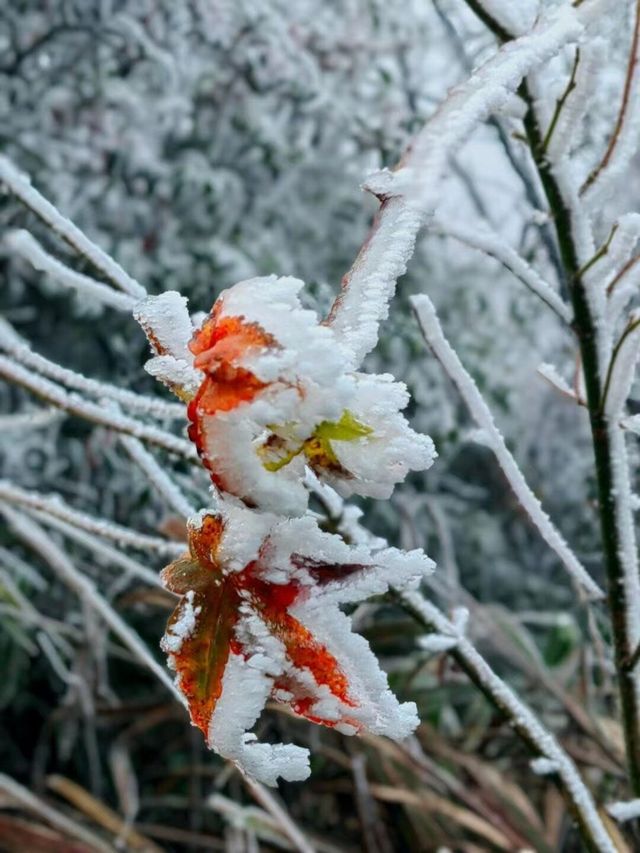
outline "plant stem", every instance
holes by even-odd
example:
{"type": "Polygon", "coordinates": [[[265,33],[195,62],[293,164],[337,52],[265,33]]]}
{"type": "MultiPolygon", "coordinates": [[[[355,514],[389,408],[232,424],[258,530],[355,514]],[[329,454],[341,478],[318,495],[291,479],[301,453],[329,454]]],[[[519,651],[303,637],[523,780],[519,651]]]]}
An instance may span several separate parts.
{"type": "MultiPolygon", "coordinates": [[[[566,203],[544,150],[544,139],[526,79],[520,86],[519,94],[527,106],[524,122],[525,134],[554,220],[561,257],[566,272],[574,314],[573,327],[578,339],[584,374],[595,461],[598,501],[604,559],[608,583],[608,606],[611,622],[622,720],[630,785],[634,797],[640,796],[640,702],[628,664],[635,652],[635,645],[632,641],[627,613],[629,604],[625,579],[625,569],[621,531],[618,522],[618,513],[625,512],[619,504],[617,469],[610,422],[602,409],[603,377],[607,369],[600,361],[597,343],[597,325],[591,307],[573,235],[573,219],[571,209],[566,203]]],[[[510,41],[515,37],[488,14],[477,0],[466,0],[467,4],[501,41],[510,41]]]]}

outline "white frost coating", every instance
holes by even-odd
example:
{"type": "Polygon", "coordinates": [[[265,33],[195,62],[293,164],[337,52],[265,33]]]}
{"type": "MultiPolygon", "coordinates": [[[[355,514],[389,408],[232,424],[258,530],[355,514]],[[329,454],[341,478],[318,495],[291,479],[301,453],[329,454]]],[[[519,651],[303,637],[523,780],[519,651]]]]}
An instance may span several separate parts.
{"type": "MultiPolygon", "coordinates": [[[[630,478],[629,463],[624,430],[615,418],[608,417],[607,428],[610,451],[612,483],[612,492],[615,496],[615,522],[619,549],[618,556],[623,569],[621,581],[624,590],[625,606],[624,614],[629,647],[628,654],[632,654],[640,642],[640,576],[634,518],[633,495],[630,478]]],[[[640,704],[640,676],[639,667],[635,667],[632,671],[623,675],[632,681],[637,703],[640,704]]]]}
{"type": "Polygon", "coordinates": [[[637,363],[640,356],[640,313],[634,311],[629,318],[627,327],[617,347],[614,352],[608,373],[605,404],[605,412],[610,419],[619,419],[623,412],[635,377],[637,363]]]}
{"type": "Polygon", "coordinates": [[[439,201],[440,186],[450,156],[470,135],[476,126],[494,111],[501,108],[512,95],[525,75],[559,51],[564,45],[579,38],[583,30],[583,22],[591,17],[598,3],[585,2],[576,9],[566,6],[549,11],[530,34],[504,46],[463,84],[455,88],[417,136],[402,159],[402,168],[409,170],[413,178],[411,189],[404,195],[386,200],[380,209],[372,231],[343,282],[342,291],[332,309],[330,321],[338,336],[353,352],[352,364],[357,366],[377,342],[379,324],[388,314],[388,303],[394,291],[396,280],[405,272],[418,232],[434,211],[439,201]]]}
{"type": "Polygon", "coordinates": [[[573,579],[589,598],[599,599],[605,596],[571,550],[562,536],[543,509],[540,502],[531,490],[496,425],[489,409],[472,378],[467,372],[444,335],[431,300],[425,295],[417,295],[411,300],[426,341],[459,391],[476,423],[489,439],[491,448],[514,493],[545,541],[559,557],[573,579]]]}
{"type": "Polygon", "coordinates": [[[155,459],[139,440],[130,436],[120,435],[119,440],[130,456],[139,466],[151,483],[174,511],[185,519],[194,514],[195,508],[191,505],[182,492],[166,471],[155,459]]]}
{"type": "Polygon", "coordinates": [[[184,552],[184,545],[134,531],[111,522],[107,522],[76,510],[64,503],[58,495],[44,495],[23,489],[5,480],[0,480],[0,500],[41,511],[53,517],[69,523],[86,531],[116,542],[123,546],[132,547],[145,551],[149,550],[168,557],[175,557],[184,552]]]}
{"type": "Polygon", "coordinates": [[[76,592],[81,598],[101,616],[114,633],[134,655],[172,694],[177,695],[171,679],[164,668],[157,663],[140,637],[120,616],[100,594],[93,583],[79,572],[68,557],[44,531],[35,522],[13,508],[0,503],[0,512],[4,515],[14,531],[51,566],[63,582],[76,592]]]}
{"type": "Polygon", "coordinates": [[[167,291],[159,295],[147,297],[134,308],[133,315],[146,333],[155,356],[146,363],[144,370],[175,392],[179,390],[188,398],[195,394],[203,378],[202,372],[193,368],[193,357],[188,348],[194,330],[187,306],[187,299],[175,291],[167,291]]]}
{"type": "Polygon", "coordinates": [[[166,354],[191,362],[192,358],[187,346],[193,334],[193,328],[187,308],[187,298],[175,291],[167,291],[156,296],[149,296],[135,306],[133,313],[134,317],[148,335],[153,349],[158,355],[166,354]]]}
{"type": "Polygon", "coordinates": [[[560,374],[555,366],[549,363],[542,363],[537,369],[538,374],[556,390],[572,401],[576,403],[576,395],[574,391],[560,374]]]}
{"type": "Polygon", "coordinates": [[[97,246],[79,229],[71,221],[67,219],[31,185],[30,180],[25,174],[20,172],[6,156],[0,154],[0,178],[16,196],[54,231],[61,236],[81,254],[89,260],[96,269],[121,290],[133,297],[140,299],[146,295],[145,289],[125,272],[119,264],[97,246]]]}
{"type": "Polygon", "coordinates": [[[536,775],[544,776],[554,774],[558,772],[559,766],[557,761],[546,757],[539,757],[532,760],[530,763],[531,768],[536,775]]]}
{"type": "Polygon", "coordinates": [[[640,799],[634,799],[629,801],[619,801],[607,805],[606,810],[615,820],[622,823],[635,819],[640,818],[640,799]]]}
{"type": "MultiPolygon", "coordinates": [[[[411,734],[419,724],[416,705],[412,702],[399,703],[389,688],[387,678],[380,668],[376,657],[363,637],[352,632],[350,619],[340,611],[324,605],[321,596],[312,596],[307,601],[293,606],[292,612],[330,652],[337,660],[349,683],[349,694],[356,703],[355,708],[344,704],[331,694],[326,686],[315,684],[311,677],[304,679],[306,687],[317,694],[319,700],[314,707],[318,714],[330,719],[334,716],[345,722],[336,726],[343,734],[355,734],[360,726],[371,732],[398,740],[402,740],[411,734]]],[[[301,670],[294,670],[290,673],[303,681],[301,670]]]]}
{"type": "Polygon", "coordinates": [[[431,227],[432,232],[453,238],[494,258],[517,277],[523,284],[553,309],[558,316],[567,323],[571,323],[572,313],[570,308],[553,288],[510,246],[497,234],[485,227],[474,229],[467,228],[438,216],[431,227]]]}
{"type": "Polygon", "coordinates": [[[640,414],[626,417],[621,420],[621,426],[637,435],[640,435],[640,414]]]}
{"type": "Polygon", "coordinates": [[[486,12],[509,32],[515,35],[520,35],[532,27],[539,12],[540,0],[518,0],[514,2],[510,0],[480,0],[480,4],[486,12]]]}
{"type": "MultiPolygon", "coordinates": [[[[541,757],[557,764],[557,772],[582,821],[602,853],[616,853],[616,849],[600,817],[590,792],[582,780],[576,766],[551,733],[544,728],[535,715],[519,698],[514,692],[493,670],[468,639],[459,634],[455,651],[482,685],[491,695],[494,701],[507,715],[513,724],[525,733],[529,742],[539,750],[541,757]]],[[[455,626],[441,611],[417,592],[403,593],[403,598],[411,610],[441,635],[456,635],[455,626]]]]}
{"type": "Polygon", "coordinates": [[[259,743],[254,736],[246,734],[246,730],[252,727],[260,714],[271,691],[272,681],[265,672],[265,662],[258,654],[246,661],[241,656],[231,653],[223,678],[222,691],[212,718],[208,741],[210,746],[221,755],[233,761],[252,777],[270,786],[275,786],[279,777],[289,781],[302,781],[310,776],[309,750],[293,745],[259,743]]]}
{"type": "Polygon", "coordinates": [[[0,375],[22,386],[56,406],[75,415],[106,427],[117,432],[124,433],[149,442],[190,460],[196,459],[195,450],[189,442],[155,426],[150,425],[85,399],[76,394],[69,393],[58,385],[16,363],[4,356],[0,356],[0,375]]]}
{"type": "Polygon", "coordinates": [[[180,604],[180,614],[179,618],[171,623],[167,629],[160,643],[162,650],[169,654],[178,654],[185,639],[188,639],[192,634],[196,626],[196,620],[201,611],[201,606],[194,607],[193,602],[195,593],[191,590],[185,594],[180,604]]]}
{"type": "Polygon", "coordinates": [[[457,646],[458,642],[458,638],[436,633],[432,633],[420,638],[419,637],[418,644],[420,648],[431,653],[436,654],[449,651],[457,646]]]}
{"type": "Polygon", "coordinates": [[[605,39],[597,37],[580,42],[580,60],[576,72],[575,87],[565,100],[547,148],[549,159],[555,162],[571,152],[575,143],[581,138],[579,131],[593,96],[596,91],[596,80],[606,58],[608,45],[605,39]]]}
{"type": "Polygon", "coordinates": [[[203,378],[201,372],[196,370],[182,359],[177,359],[169,355],[155,356],[144,364],[145,370],[153,377],[164,384],[172,391],[180,389],[188,400],[195,395],[203,378]]]}
{"type": "MultiPolygon", "coordinates": [[[[231,653],[222,681],[222,690],[209,723],[207,740],[211,748],[237,763],[244,771],[266,783],[274,785],[277,777],[296,779],[308,776],[307,752],[292,746],[260,744],[246,731],[254,725],[269,697],[289,705],[295,713],[319,720],[350,736],[364,730],[402,740],[419,725],[415,703],[398,703],[366,639],[353,632],[350,618],[339,607],[385,593],[392,583],[397,590],[415,588],[425,576],[433,571],[433,563],[420,551],[402,552],[396,549],[349,545],[339,536],[321,531],[313,516],[286,519],[222,502],[215,515],[222,521],[222,537],[213,557],[227,583],[236,583],[241,603],[234,635],[242,654],[231,653]],[[285,615],[298,621],[297,629],[307,645],[308,653],[299,660],[279,633],[285,615]],[[281,615],[265,616],[260,600],[280,602],[281,615]]],[[[179,607],[177,622],[172,624],[162,644],[171,659],[196,626],[195,598],[188,593],[179,607]]],[[[197,534],[210,511],[202,510],[189,520],[190,535],[197,534]]],[[[180,673],[175,684],[180,689],[180,673]]]]}
{"type": "Polygon", "coordinates": [[[9,354],[23,365],[30,368],[55,381],[94,397],[110,399],[115,401],[124,407],[162,418],[184,419],[185,415],[183,406],[158,398],[146,396],[93,379],[61,366],[34,352],[26,341],[9,323],[5,318],[0,317],[0,348],[9,354]]]}
{"type": "Polygon", "coordinates": [[[59,284],[95,301],[124,312],[130,313],[136,301],[133,296],[119,292],[88,276],[73,270],[45,251],[35,238],[26,230],[21,229],[7,233],[4,241],[11,250],[25,259],[37,270],[46,273],[59,284]]]}

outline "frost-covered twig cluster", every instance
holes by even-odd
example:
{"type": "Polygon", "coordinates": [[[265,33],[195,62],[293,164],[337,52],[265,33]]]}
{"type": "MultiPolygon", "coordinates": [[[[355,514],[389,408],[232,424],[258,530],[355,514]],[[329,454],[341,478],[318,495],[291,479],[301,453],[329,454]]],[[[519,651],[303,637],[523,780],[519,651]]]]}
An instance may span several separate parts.
{"type": "MultiPolygon", "coordinates": [[[[503,344],[505,378],[483,365],[478,349],[495,352],[500,299],[487,292],[475,327],[445,336],[442,329],[465,311],[445,302],[440,323],[428,274],[417,283],[410,269],[406,289],[430,291],[411,297],[420,331],[464,402],[477,429],[463,438],[491,451],[504,478],[498,482],[532,534],[513,543],[520,571],[544,559],[543,583],[553,591],[568,586],[556,569],[565,568],[597,660],[584,661],[617,689],[630,785],[607,810],[619,822],[634,820],[640,786],[640,584],[634,523],[636,454],[625,436],[636,431],[632,396],[640,347],[637,283],[640,218],[623,195],[610,201],[616,178],[630,168],[637,125],[637,61],[640,3],[618,4],[615,13],[635,16],[612,133],[598,151],[600,127],[591,121],[613,5],[605,0],[553,3],[460,0],[448,28],[471,27],[474,71],[445,95],[436,109],[419,107],[424,123],[395,168],[387,157],[363,184],[380,203],[373,227],[329,309],[326,288],[300,263],[312,286],[292,276],[255,275],[281,266],[254,231],[245,245],[240,225],[225,247],[193,242],[193,254],[231,257],[238,242],[257,251],[249,260],[237,251],[229,265],[240,281],[213,298],[200,285],[188,304],[211,313],[189,313],[177,270],[166,254],[167,280],[143,288],[150,265],[127,246],[119,264],[58,210],[6,156],[0,159],[1,182],[54,237],[18,220],[2,243],[9,255],[98,312],[87,320],[98,338],[104,312],[116,312],[123,326],[133,313],[153,349],[145,370],[177,396],[179,403],[61,365],[55,357],[36,352],[20,329],[20,312],[0,323],[0,371],[5,381],[47,402],[28,422],[33,430],[60,428],[50,406],[93,425],[120,466],[135,466],[170,519],[153,534],[85,510],[7,472],[0,482],[0,509],[13,539],[34,552],[81,601],[86,620],[99,619],[134,658],[185,704],[209,746],[250,776],[268,784],[308,777],[310,753],[299,746],[258,738],[261,713],[268,701],[343,735],[367,733],[403,740],[419,726],[417,705],[398,701],[360,628],[365,599],[390,593],[430,632],[417,644],[427,658],[446,654],[503,715],[534,755],[533,772],[558,783],[588,847],[614,851],[614,838],[583,776],[557,736],[488,662],[473,642],[482,628],[463,606],[447,614],[430,599],[469,604],[469,575],[450,529],[460,505],[479,494],[455,474],[455,453],[433,466],[437,494],[425,498],[423,475],[437,456],[424,427],[446,446],[445,419],[455,422],[455,405],[417,375],[436,370],[413,351],[404,364],[414,397],[388,373],[406,340],[417,347],[418,336],[389,304],[412,257],[452,259],[451,249],[434,251],[434,237],[463,244],[499,264],[526,289],[510,303],[524,340],[503,344]],[[538,347],[550,328],[553,340],[540,371],[559,410],[589,416],[595,460],[595,507],[584,510],[600,519],[613,656],[602,635],[605,580],[589,550],[600,546],[589,518],[569,522],[549,510],[557,496],[526,476],[518,461],[528,443],[546,443],[526,421],[536,404],[513,390],[525,372],[521,357],[538,347]],[[508,159],[524,182],[526,201],[548,209],[529,210],[519,242],[501,218],[496,187],[488,194],[465,159],[464,142],[490,118],[508,159]],[[175,684],[110,601],[133,578],[178,601],[161,644],[176,674],[175,684]],[[351,497],[379,500],[367,519],[389,529],[388,506],[397,508],[405,550],[391,548],[360,525],[351,497]],[[456,567],[446,585],[422,550],[421,522],[434,518],[443,558],[456,567]],[[105,593],[64,550],[64,544],[119,572],[105,593]],[[451,171],[469,194],[476,221],[457,221],[456,199],[447,207],[451,171]],[[162,572],[163,593],[149,560],[174,559],[162,572]],[[542,258],[532,249],[531,232],[544,233],[542,258]],[[63,262],[60,237],[78,256],[63,262]],[[541,311],[540,332],[526,314],[541,311]],[[462,359],[449,342],[460,337],[462,359]],[[478,35],[471,13],[487,28],[478,35]],[[508,402],[492,385],[508,387],[508,402]]],[[[247,37],[248,74],[259,91],[271,74],[301,108],[312,111],[282,68],[264,69],[256,58],[256,32],[286,44],[294,65],[304,38],[265,2],[265,12],[221,45],[226,57],[247,37]]],[[[196,63],[175,47],[159,49],[139,22],[123,13],[113,18],[114,31],[134,40],[178,101],[179,84],[198,89],[196,63]]],[[[68,628],[49,619],[38,641],[53,669],[91,705],[81,680],[65,668],[68,628]]],[[[577,493],[590,478],[585,424],[560,446],[580,459],[580,466],[549,461],[555,485],[567,478],[577,493]]],[[[620,762],[610,738],[555,685],[554,689],[609,761],[620,762]]],[[[305,85],[313,92],[318,70],[339,57],[309,34],[305,85]]],[[[11,579],[6,587],[15,617],[30,625],[39,613],[11,579]]],[[[416,85],[401,48],[391,73],[415,110],[416,85]]],[[[215,168],[226,175],[230,215],[244,203],[230,164],[215,168]]],[[[37,589],[43,578],[20,555],[8,557],[24,581],[37,589]]],[[[231,78],[219,110],[234,110],[238,83],[231,78]]],[[[155,151],[153,180],[168,176],[161,152],[155,151]]],[[[22,412],[6,416],[9,435],[26,423],[22,412]]],[[[489,518],[478,539],[480,553],[492,534],[489,518]]],[[[228,11],[231,32],[241,11],[228,11]]],[[[74,210],[68,192],[60,208],[74,210]]],[[[262,208],[261,230],[271,214],[262,208]]]]}

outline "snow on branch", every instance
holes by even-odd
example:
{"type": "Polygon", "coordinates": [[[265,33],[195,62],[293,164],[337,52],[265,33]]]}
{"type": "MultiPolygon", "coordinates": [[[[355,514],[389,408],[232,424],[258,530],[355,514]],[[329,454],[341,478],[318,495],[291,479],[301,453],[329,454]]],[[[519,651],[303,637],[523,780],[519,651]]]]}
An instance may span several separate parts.
{"type": "Polygon", "coordinates": [[[402,599],[410,611],[422,622],[436,632],[439,636],[455,638],[455,644],[450,650],[480,688],[509,719],[518,733],[546,762],[543,766],[548,773],[552,768],[559,778],[565,793],[573,805],[577,818],[598,850],[604,853],[615,853],[616,849],[599,815],[591,794],[582,779],[574,763],[555,738],[539,721],[533,712],[494,671],[463,632],[434,605],[426,600],[420,592],[402,592],[402,599]]]}
{"type": "Polygon", "coordinates": [[[36,374],[5,356],[0,356],[0,376],[23,387],[50,403],[77,416],[108,428],[113,431],[127,434],[146,441],[189,460],[196,459],[196,452],[188,442],[164,430],[122,414],[110,407],[88,401],[76,394],[69,393],[58,385],[36,374]]]}
{"type": "Polygon", "coordinates": [[[37,270],[47,274],[61,285],[93,300],[118,310],[130,313],[138,300],[134,297],[116,290],[84,274],[76,272],[45,251],[35,238],[26,230],[21,229],[7,233],[4,241],[12,251],[25,259],[37,270]]]}
{"type": "Polygon", "coordinates": [[[140,394],[90,378],[49,360],[32,350],[28,343],[8,322],[5,318],[0,317],[0,348],[26,367],[34,370],[46,377],[73,389],[97,398],[113,400],[124,407],[160,418],[185,419],[184,406],[156,397],[152,397],[140,394]]]}
{"type": "Polygon", "coordinates": [[[437,208],[441,185],[449,157],[469,136],[478,124],[509,101],[524,76],[554,55],[567,44],[579,39],[587,22],[601,5],[600,0],[586,1],[576,8],[565,5],[548,13],[531,33],[504,46],[465,82],[453,90],[417,136],[394,171],[383,171],[369,179],[365,187],[380,198],[381,204],[375,223],[353,266],[343,279],[341,292],[331,309],[329,322],[353,354],[353,361],[356,365],[376,345],[379,324],[388,314],[388,303],[394,291],[397,279],[405,272],[419,231],[437,208]]]}
{"type": "Polygon", "coordinates": [[[607,805],[606,810],[615,820],[621,823],[640,818],[640,798],[628,801],[619,801],[607,805]]]}
{"type": "Polygon", "coordinates": [[[159,574],[116,548],[111,546],[96,535],[91,535],[79,526],[75,526],[48,512],[29,508],[27,512],[47,527],[60,531],[66,539],[70,539],[100,559],[107,565],[120,568],[123,572],[121,579],[123,585],[131,578],[136,578],[151,586],[162,587],[159,574]]]}
{"type": "Polygon", "coordinates": [[[58,495],[44,495],[23,489],[5,480],[0,480],[0,500],[10,504],[38,510],[88,532],[116,542],[122,546],[135,548],[144,551],[151,551],[167,557],[174,557],[185,549],[183,545],[161,538],[147,535],[99,518],[94,517],[70,507],[58,495]]]}
{"type": "Polygon", "coordinates": [[[640,356],[640,312],[633,312],[629,317],[627,325],[615,346],[611,357],[604,385],[603,396],[603,410],[610,419],[619,419],[623,413],[635,376],[637,363],[640,356]]]}
{"type": "Polygon", "coordinates": [[[131,436],[120,435],[120,442],[134,462],[138,465],[150,482],[173,510],[185,520],[197,511],[189,502],[180,489],[167,473],[165,469],[161,466],[139,440],[131,436]]]}
{"type": "Polygon", "coordinates": [[[445,337],[431,300],[425,295],[412,296],[412,303],[426,341],[459,391],[476,423],[486,436],[488,445],[492,450],[514,493],[543,538],[560,559],[579,589],[584,591],[589,599],[602,599],[604,595],[577,558],[544,510],[540,502],[528,485],[513,456],[508,449],[488,407],[472,378],[445,337]]]}
{"type": "Polygon", "coordinates": [[[438,216],[431,227],[432,232],[450,237],[495,259],[507,269],[546,304],[566,323],[570,323],[572,316],[571,309],[554,289],[510,246],[497,234],[485,227],[474,230],[438,216]]]}
{"type": "Polygon", "coordinates": [[[606,149],[601,159],[589,174],[581,189],[581,194],[586,194],[591,205],[595,204],[610,192],[615,182],[624,172],[637,150],[637,141],[640,130],[640,83],[638,75],[638,64],[640,60],[640,0],[635,0],[634,23],[626,75],[618,114],[606,149]]]}
{"type": "Polygon", "coordinates": [[[6,156],[0,154],[0,181],[4,182],[10,191],[26,206],[82,255],[90,261],[92,265],[119,289],[135,299],[143,299],[146,295],[145,289],[125,272],[117,262],[96,245],[76,226],[59,212],[56,207],[41,195],[32,185],[28,176],[20,172],[6,156]]]}

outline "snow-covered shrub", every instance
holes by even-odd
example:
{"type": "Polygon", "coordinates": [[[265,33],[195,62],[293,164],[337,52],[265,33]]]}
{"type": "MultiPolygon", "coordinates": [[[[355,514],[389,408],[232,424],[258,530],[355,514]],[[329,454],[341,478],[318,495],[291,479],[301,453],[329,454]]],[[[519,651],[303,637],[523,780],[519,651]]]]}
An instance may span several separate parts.
{"type": "MultiPolygon", "coordinates": [[[[207,743],[251,778],[300,780],[308,774],[308,751],[291,744],[286,723],[248,735],[268,700],[330,731],[308,739],[359,733],[403,739],[430,713],[439,732],[459,740],[474,716],[472,701],[436,700],[444,653],[507,718],[535,758],[537,804],[553,778],[564,793],[585,845],[611,851],[619,841],[595,803],[605,789],[624,798],[607,809],[619,821],[633,819],[640,788],[640,592],[634,524],[636,470],[634,380],[640,340],[636,301],[639,220],[620,175],[634,174],[640,5],[593,0],[511,4],[500,0],[391,4],[368,0],[122,3],[14,3],[0,18],[3,138],[3,292],[0,371],[4,377],[0,509],[7,524],[0,543],[3,640],[11,666],[3,696],[15,700],[38,648],[46,676],[67,684],[67,702],[81,709],[94,776],[100,750],[92,723],[98,702],[132,694],[130,678],[115,687],[106,665],[124,655],[184,702],[207,743]],[[397,659],[377,661],[375,634],[389,604],[354,605],[378,594],[415,617],[427,636],[395,635],[397,659]],[[162,644],[176,673],[175,683],[147,646],[161,634],[153,619],[118,612],[135,579],[165,611],[174,607],[162,644]],[[560,706],[591,750],[554,737],[560,706]],[[147,355],[134,315],[153,346],[146,370],[178,397],[179,403],[160,395],[142,369],[147,355]],[[509,687],[475,645],[486,644],[491,663],[509,663],[509,687]],[[628,783],[620,781],[621,752],[626,756],[628,783]],[[421,550],[438,557],[436,573],[421,550]],[[513,687],[531,696],[533,712],[513,687]],[[33,393],[48,405],[34,410],[33,393]]],[[[471,830],[504,850],[538,844],[536,832],[501,816],[499,836],[477,819],[471,830]]],[[[260,787],[247,780],[299,848],[306,843],[260,787]]],[[[354,762],[359,808],[372,794],[354,762]]],[[[18,801],[26,794],[1,775],[0,789],[18,801]]],[[[123,762],[119,740],[111,772],[121,784],[123,762]]],[[[402,752],[423,768],[418,739],[402,752]]],[[[124,815],[130,827],[138,805],[134,796],[124,815]]]]}

